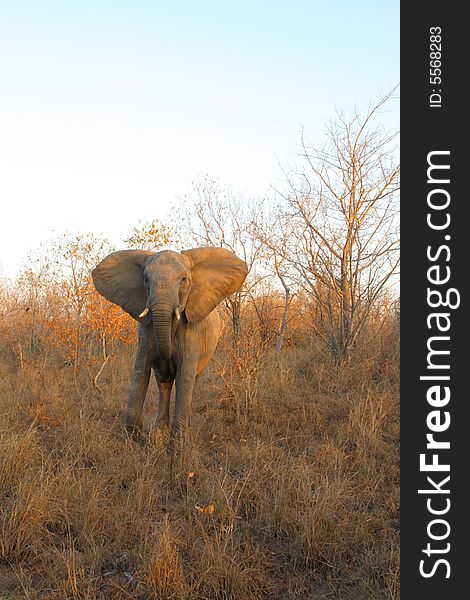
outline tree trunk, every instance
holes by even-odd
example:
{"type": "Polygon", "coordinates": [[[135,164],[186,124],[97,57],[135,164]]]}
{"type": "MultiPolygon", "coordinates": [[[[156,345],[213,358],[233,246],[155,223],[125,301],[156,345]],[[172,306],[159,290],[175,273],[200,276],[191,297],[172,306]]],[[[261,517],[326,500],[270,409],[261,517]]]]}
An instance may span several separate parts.
{"type": "Polygon", "coordinates": [[[241,306],[240,297],[238,293],[230,301],[232,316],[232,330],[233,334],[234,342],[238,342],[240,338],[241,332],[241,306]]]}
{"type": "Polygon", "coordinates": [[[276,341],[275,350],[276,354],[279,354],[281,351],[284,343],[285,337],[287,331],[288,317],[290,302],[290,294],[289,289],[285,286],[285,301],[280,330],[276,341]]]}

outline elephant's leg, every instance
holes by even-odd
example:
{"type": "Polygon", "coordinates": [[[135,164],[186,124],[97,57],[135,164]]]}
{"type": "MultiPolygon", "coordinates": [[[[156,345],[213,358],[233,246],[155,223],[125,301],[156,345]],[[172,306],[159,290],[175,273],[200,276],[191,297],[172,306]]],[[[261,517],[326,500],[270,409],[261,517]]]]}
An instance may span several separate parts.
{"type": "Polygon", "coordinates": [[[150,377],[152,358],[149,345],[149,337],[148,332],[144,330],[143,326],[139,326],[139,344],[133,372],[128,401],[126,420],[126,426],[129,431],[142,430],[142,412],[150,377]]]}
{"type": "Polygon", "coordinates": [[[160,382],[157,378],[157,383],[159,391],[159,401],[157,410],[157,414],[156,427],[169,427],[169,417],[170,399],[172,387],[174,382],[172,381],[168,381],[160,382]]]}
{"type": "Polygon", "coordinates": [[[171,429],[171,436],[174,441],[180,434],[185,434],[189,428],[193,391],[196,379],[196,364],[183,364],[180,368],[176,381],[176,388],[175,409],[171,429]]]}

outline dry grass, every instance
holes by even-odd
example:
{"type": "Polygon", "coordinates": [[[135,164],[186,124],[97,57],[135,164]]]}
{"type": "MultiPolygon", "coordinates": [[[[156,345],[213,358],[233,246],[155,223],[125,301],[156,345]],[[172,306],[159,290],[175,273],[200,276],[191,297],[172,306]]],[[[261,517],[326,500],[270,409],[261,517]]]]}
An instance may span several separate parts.
{"type": "MultiPolygon", "coordinates": [[[[393,330],[363,341],[350,363],[337,371],[319,348],[286,349],[281,360],[249,339],[239,352],[223,345],[199,384],[195,399],[191,438],[172,468],[161,435],[150,435],[140,442],[129,438],[122,425],[131,361],[129,348],[116,356],[101,379],[101,396],[92,387],[87,373],[72,375],[70,367],[55,365],[52,358],[25,356],[21,365],[14,353],[3,352],[0,368],[0,599],[209,599],[399,599],[398,556],[399,467],[398,358],[397,332],[393,330]]],[[[154,412],[155,387],[150,387],[147,411],[149,422],[154,412]]]]}

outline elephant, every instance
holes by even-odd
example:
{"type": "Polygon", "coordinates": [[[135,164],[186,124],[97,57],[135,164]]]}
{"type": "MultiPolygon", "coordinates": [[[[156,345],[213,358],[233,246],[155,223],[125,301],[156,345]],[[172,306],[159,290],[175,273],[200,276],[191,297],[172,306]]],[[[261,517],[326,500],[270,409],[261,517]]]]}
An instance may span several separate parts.
{"type": "Polygon", "coordinates": [[[130,432],[142,432],[142,412],[152,368],[159,391],[156,427],[169,428],[171,440],[188,431],[194,386],[199,375],[213,357],[221,332],[221,321],[216,308],[222,300],[240,289],[248,272],[246,263],[229,250],[219,247],[200,247],[180,252],[165,250],[154,252],[143,250],[122,250],[111,253],[92,270],[92,278],[97,291],[108,300],[119,306],[138,321],[138,346],[129,393],[125,425],[130,432]],[[170,427],[170,393],[176,381],[174,413],[170,427]]]}

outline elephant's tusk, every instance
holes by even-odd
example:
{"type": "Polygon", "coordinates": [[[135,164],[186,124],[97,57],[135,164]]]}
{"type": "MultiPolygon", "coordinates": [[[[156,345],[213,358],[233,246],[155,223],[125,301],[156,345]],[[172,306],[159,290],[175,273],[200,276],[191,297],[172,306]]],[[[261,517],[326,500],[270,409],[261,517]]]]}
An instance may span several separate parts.
{"type": "Polygon", "coordinates": [[[146,316],[149,312],[149,308],[146,306],[143,311],[139,314],[139,318],[142,318],[146,316]]]}
{"type": "Polygon", "coordinates": [[[176,307],[175,311],[175,315],[178,321],[180,320],[180,315],[181,317],[179,307],[176,307]]]}

